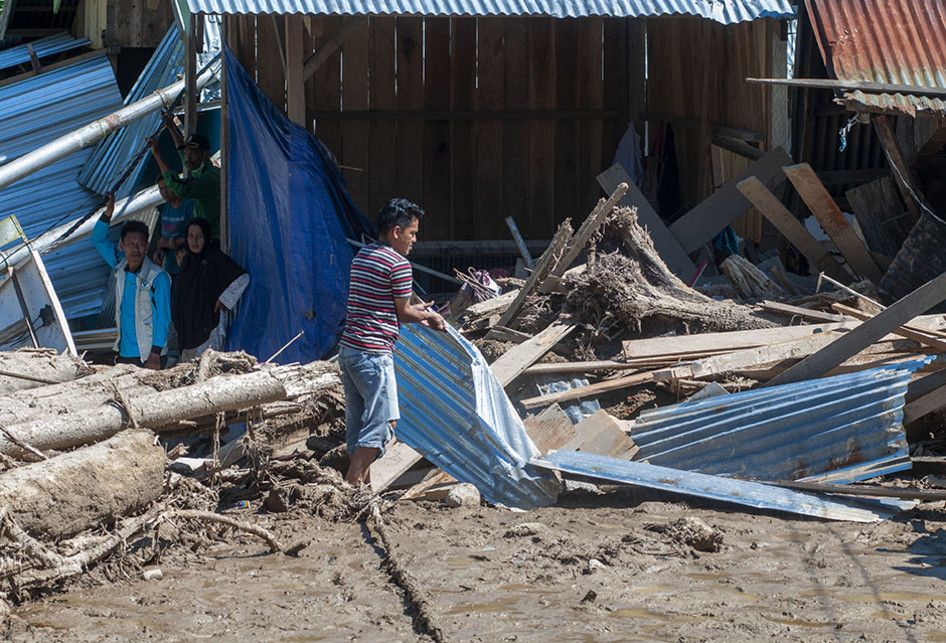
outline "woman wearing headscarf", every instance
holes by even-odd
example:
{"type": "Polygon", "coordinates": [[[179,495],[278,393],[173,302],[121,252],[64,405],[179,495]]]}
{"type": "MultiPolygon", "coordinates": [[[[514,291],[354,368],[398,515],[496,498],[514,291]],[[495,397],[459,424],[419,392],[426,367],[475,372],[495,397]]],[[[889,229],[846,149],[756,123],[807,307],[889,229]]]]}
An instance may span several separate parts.
{"type": "Polygon", "coordinates": [[[211,241],[211,228],[209,222],[201,218],[194,218],[189,221],[186,228],[186,251],[181,259],[181,268],[172,289],[172,319],[178,338],[182,361],[191,361],[209,348],[221,350],[226,332],[226,313],[233,309],[249,283],[249,277],[246,271],[216,247],[211,241]]]}

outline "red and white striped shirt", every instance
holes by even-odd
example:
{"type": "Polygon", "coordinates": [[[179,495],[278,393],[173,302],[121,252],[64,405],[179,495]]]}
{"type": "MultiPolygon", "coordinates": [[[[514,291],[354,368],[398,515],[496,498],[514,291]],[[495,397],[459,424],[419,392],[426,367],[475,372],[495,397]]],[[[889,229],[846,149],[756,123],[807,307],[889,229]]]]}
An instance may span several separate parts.
{"type": "Polygon", "coordinates": [[[353,349],[374,353],[391,353],[399,334],[399,326],[394,302],[394,298],[409,298],[412,293],[412,267],[404,257],[388,246],[375,243],[361,249],[352,261],[346,320],[340,343],[353,349]]]}

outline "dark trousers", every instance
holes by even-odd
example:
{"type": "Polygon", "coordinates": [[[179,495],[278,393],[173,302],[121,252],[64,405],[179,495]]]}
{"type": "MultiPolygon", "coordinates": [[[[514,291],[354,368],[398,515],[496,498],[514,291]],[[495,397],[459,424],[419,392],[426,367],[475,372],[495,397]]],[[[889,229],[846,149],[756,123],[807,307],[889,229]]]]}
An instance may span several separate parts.
{"type": "MultiPolygon", "coordinates": [[[[139,357],[125,357],[116,353],[114,361],[115,364],[132,364],[137,366],[143,368],[143,364],[139,357]]],[[[161,368],[164,369],[167,361],[167,356],[162,355],[160,360],[161,368]]]]}

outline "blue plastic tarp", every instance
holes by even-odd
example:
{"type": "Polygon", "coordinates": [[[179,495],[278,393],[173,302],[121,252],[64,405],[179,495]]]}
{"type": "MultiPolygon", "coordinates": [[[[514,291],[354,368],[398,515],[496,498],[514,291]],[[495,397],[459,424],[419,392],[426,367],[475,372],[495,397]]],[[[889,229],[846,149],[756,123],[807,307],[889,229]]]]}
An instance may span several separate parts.
{"type": "Polygon", "coordinates": [[[229,140],[228,159],[228,195],[231,256],[250,273],[250,284],[236,314],[228,342],[230,350],[244,350],[265,360],[301,331],[305,333],[275,360],[281,363],[306,362],[324,357],[334,346],[345,315],[350,264],[354,254],[346,240],[372,232],[370,223],[353,203],[339,169],[324,146],[303,128],[291,122],[265,97],[228,48],[226,51],[229,140]]]}

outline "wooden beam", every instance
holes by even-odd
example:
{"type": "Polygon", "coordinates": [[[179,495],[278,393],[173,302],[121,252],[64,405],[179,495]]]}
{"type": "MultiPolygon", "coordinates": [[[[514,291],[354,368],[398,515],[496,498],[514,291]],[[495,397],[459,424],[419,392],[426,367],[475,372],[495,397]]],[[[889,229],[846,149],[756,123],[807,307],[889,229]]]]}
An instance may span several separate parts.
{"type": "Polygon", "coordinates": [[[753,161],[759,160],[765,155],[765,151],[757,147],[755,147],[739,139],[720,136],[713,136],[710,142],[715,146],[733,153],[753,161]]]}
{"type": "Polygon", "coordinates": [[[778,186],[784,179],[781,168],[792,161],[782,148],[776,148],[754,163],[738,176],[725,184],[710,196],[681,217],[670,226],[670,230],[686,253],[694,252],[718,234],[728,225],[747,210],[752,205],[736,187],[743,180],[751,176],[756,176],[765,184],[770,187],[778,186]]]}
{"type": "Polygon", "coordinates": [[[851,80],[823,79],[793,78],[747,78],[746,81],[750,83],[778,85],[817,89],[829,89],[841,91],[860,91],[866,93],[898,93],[937,98],[946,98],[946,88],[926,86],[905,85],[851,80]]]}
{"type": "Polygon", "coordinates": [[[306,96],[303,58],[305,41],[305,29],[302,16],[294,14],[285,15],[285,50],[287,94],[287,115],[291,121],[308,129],[309,125],[306,121],[306,96]]]}
{"type": "Polygon", "coordinates": [[[814,310],[772,301],[763,301],[760,306],[765,311],[777,313],[819,322],[838,323],[852,320],[853,318],[838,314],[829,313],[818,310],[814,310]]]}
{"type": "Polygon", "coordinates": [[[509,385],[530,366],[540,359],[558,343],[576,329],[577,325],[566,319],[560,318],[551,324],[540,333],[528,340],[510,349],[489,366],[503,387],[509,385]]]}
{"type": "MultiPolygon", "coordinates": [[[[184,130],[183,134],[185,138],[196,132],[197,118],[197,106],[199,98],[196,88],[197,66],[197,40],[198,22],[203,18],[191,13],[188,28],[185,35],[184,68],[185,87],[184,96],[184,130]]],[[[189,173],[185,163],[185,174],[189,173]]]]}
{"type": "Polygon", "coordinates": [[[918,420],[933,412],[938,411],[946,407],[946,384],[943,387],[937,388],[909,403],[904,408],[904,418],[903,423],[908,424],[918,420]]]}
{"type": "MultiPolygon", "coordinates": [[[[352,30],[361,25],[366,25],[369,20],[365,17],[346,17],[336,32],[316,51],[305,60],[302,74],[303,82],[308,80],[337,50],[341,45],[345,38],[352,30]]],[[[392,50],[391,55],[395,55],[392,50]]]]}
{"type": "Polygon", "coordinates": [[[874,284],[879,284],[883,274],[864,243],[853,230],[832,197],[808,163],[783,167],[785,173],[825,232],[833,241],[856,275],[870,279],[874,284]]]}
{"type": "Polygon", "coordinates": [[[856,275],[867,278],[878,285],[883,274],[867,247],[844,217],[843,212],[808,163],[800,163],[783,168],[786,175],[825,232],[847,261],[856,275]]]}
{"type": "Polygon", "coordinates": [[[653,378],[658,381],[702,378],[792,359],[796,359],[810,355],[834,341],[838,336],[834,333],[820,333],[807,338],[780,343],[772,344],[707,358],[679,366],[653,372],[653,378]]]}
{"type": "Polygon", "coordinates": [[[946,300],[946,272],[914,291],[816,353],[806,358],[771,380],[768,384],[783,384],[816,378],[887,334],[891,331],[946,300]]]}
{"type": "Polygon", "coordinates": [[[549,246],[539,259],[532,273],[518,293],[515,299],[503,313],[499,320],[498,325],[513,328],[512,322],[518,314],[528,297],[535,293],[555,267],[568,241],[572,235],[570,221],[566,220],[558,228],[549,246]]]}
{"type": "Polygon", "coordinates": [[[537,364],[526,369],[525,374],[533,375],[556,374],[566,374],[584,373],[600,371],[619,370],[633,369],[640,368],[636,365],[627,363],[608,360],[601,361],[568,362],[537,364]]]}
{"type": "Polygon", "coordinates": [[[850,282],[850,277],[822,244],[818,242],[798,220],[760,180],[754,176],[746,179],[737,184],[737,188],[762,214],[808,261],[814,267],[841,281],[850,282]]]}
{"type": "Polygon", "coordinates": [[[578,435],[574,425],[559,405],[551,405],[537,415],[524,418],[523,423],[527,433],[540,453],[544,455],[553,450],[561,449],[578,435]]]}
{"type": "Polygon", "coordinates": [[[526,333],[497,325],[490,329],[488,334],[489,338],[504,342],[510,342],[518,344],[527,341],[533,337],[526,333]]]}
{"type": "Polygon", "coordinates": [[[597,180],[602,189],[609,194],[613,193],[621,183],[628,185],[628,191],[620,202],[621,206],[637,208],[638,222],[646,228],[660,257],[677,277],[688,284],[696,273],[696,267],[643,194],[632,181],[622,166],[616,164],[597,176],[597,180]]]}
{"type": "Polygon", "coordinates": [[[524,408],[529,409],[540,407],[555,403],[560,403],[582,399],[609,392],[628,388],[653,381],[653,375],[649,371],[619,378],[608,380],[558,393],[524,399],[520,402],[524,408]]]}
{"type": "MultiPolygon", "coordinates": [[[[946,341],[941,337],[932,336],[933,333],[905,324],[891,330],[892,333],[911,340],[919,342],[921,344],[932,347],[941,352],[946,352],[946,341]]],[[[865,321],[875,316],[865,312],[839,303],[834,303],[831,307],[839,312],[862,321],[865,321]]]]}
{"type": "Polygon", "coordinates": [[[600,410],[584,419],[574,427],[577,435],[563,450],[574,450],[628,460],[632,460],[640,449],[624,431],[618,421],[604,410],[600,410]]]}
{"type": "MultiPolygon", "coordinates": [[[[90,60],[96,58],[107,55],[107,49],[98,49],[61,61],[43,66],[44,73],[90,60]]],[[[35,76],[34,71],[28,71],[0,80],[0,87],[6,86],[35,76]]]]}
{"type": "Polygon", "coordinates": [[[326,121],[375,121],[398,120],[448,121],[529,121],[574,120],[607,121],[616,119],[618,115],[617,111],[595,109],[569,110],[536,109],[514,110],[457,110],[406,110],[402,111],[386,110],[366,110],[320,111],[314,112],[315,119],[326,121]]]}

